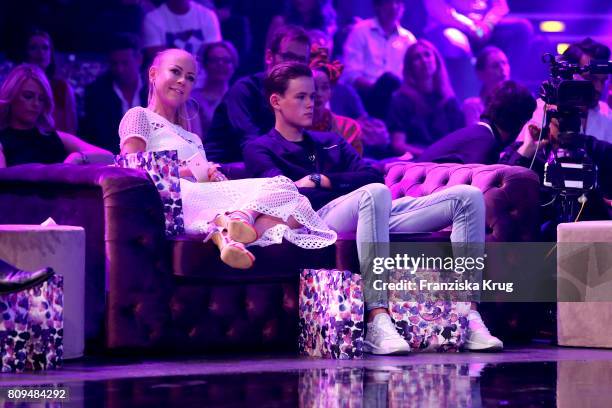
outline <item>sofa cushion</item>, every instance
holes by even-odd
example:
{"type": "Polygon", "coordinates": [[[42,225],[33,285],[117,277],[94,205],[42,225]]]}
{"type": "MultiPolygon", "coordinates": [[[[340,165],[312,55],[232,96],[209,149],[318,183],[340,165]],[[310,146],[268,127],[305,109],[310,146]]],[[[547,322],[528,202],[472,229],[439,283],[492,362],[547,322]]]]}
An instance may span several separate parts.
{"type": "Polygon", "coordinates": [[[486,207],[486,242],[532,241],[537,240],[539,212],[539,179],[536,173],[523,167],[502,165],[417,163],[392,163],[388,168],[385,183],[390,188],[393,199],[408,196],[419,197],[443,190],[451,186],[463,184],[473,185],[483,191],[486,207]]]}

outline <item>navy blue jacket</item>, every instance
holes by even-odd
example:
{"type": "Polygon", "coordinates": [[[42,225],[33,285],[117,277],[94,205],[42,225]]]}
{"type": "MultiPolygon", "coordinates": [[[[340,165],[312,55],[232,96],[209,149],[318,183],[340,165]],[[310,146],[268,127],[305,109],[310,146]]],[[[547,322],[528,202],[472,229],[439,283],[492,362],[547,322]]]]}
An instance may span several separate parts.
{"type": "Polygon", "coordinates": [[[316,188],[300,188],[300,192],[309,198],[314,209],[318,209],[332,200],[367,184],[374,183],[384,183],[383,175],[377,170],[363,161],[354,149],[339,135],[329,132],[304,132],[304,141],[295,143],[287,140],[273,128],[269,133],[254,140],[247,144],[243,153],[247,171],[252,177],[271,177],[283,175],[295,181],[313,173],[317,173],[327,176],[331,181],[332,189],[316,188]]]}

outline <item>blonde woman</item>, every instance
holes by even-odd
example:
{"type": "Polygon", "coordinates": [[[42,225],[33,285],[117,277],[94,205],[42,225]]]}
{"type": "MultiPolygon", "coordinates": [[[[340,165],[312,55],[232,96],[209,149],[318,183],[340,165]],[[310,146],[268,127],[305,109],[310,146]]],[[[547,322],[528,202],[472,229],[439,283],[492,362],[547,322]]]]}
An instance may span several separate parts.
{"type": "Polygon", "coordinates": [[[54,107],[53,96],[50,85],[43,71],[35,65],[24,64],[16,67],[11,71],[0,88],[0,168],[27,163],[81,163],[112,159],[112,153],[85,142],[73,135],[56,130],[53,117],[54,107]]]}
{"type": "MultiPolygon", "coordinates": [[[[213,163],[204,178],[210,182],[192,182],[187,179],[197,175],[186,165],[181,167],[181,191],[186,232],[206,234],[206,239],[212,239],[220,249],[222,261],[235,268],[247,269],[253,265],[254,257],[244,245],[264,246],[281,242],[285,239],[303,248],[312,249],[325,247],[335,242],[336,236],[313,210],[307,198],[300,194],[292,181],[285,177],[281,177],[227,181],[213,163]]],[[[156,56],[149,70],[149,102],[147,108],[133,108],[126,113],[120,125],[119,131],[122,154],[149,151],[176,150],[181,161],[200,156],[200,160],[207,160],[199,135],[190,132],[189,121],[186,105],[197,76],[197,65],[193,56],[184,50],[167,49],[156,56]]]]}

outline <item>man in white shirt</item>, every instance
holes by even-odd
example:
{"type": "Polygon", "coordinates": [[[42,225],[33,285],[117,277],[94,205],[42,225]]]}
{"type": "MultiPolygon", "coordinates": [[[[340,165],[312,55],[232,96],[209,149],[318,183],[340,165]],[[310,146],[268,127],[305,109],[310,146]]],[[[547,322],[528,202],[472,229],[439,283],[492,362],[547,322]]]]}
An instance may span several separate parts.
{"type": "Polygon", "coordinates": [[[376,16],[375,18],[363,20],[354,26],[344,45],[344,62],[345,66],[344,81],[354,86],[361,95],[370,114],[384,119],[391,95],[400,85],[403,72],[403,58],[408,47],[417,40],[411,32],[400,26],[399,22],[404,12],[404,0],[373,0],[376,16]]]}
{"type": "Polygon", "coordinates": [[[211,10],[191,0],[168,0],[163,4],[146,15],[143,24],[143,45],[149,59],[153,57],[155,53],[166,48],[181,48],[195,55],[199,55],[199,51],[204,44],[222,40],[220,26],[216,14],[211,10]]]}
{"type": "MultiPolygon", "coordinates": [[[[605,88],[609,76],[602,74],[594,74],[587,73],[580,75],[576,75],[575,79],[579,79],[591,81],[595,89],[592,104],[588,111],[586,119],[582,124],[582,133],[586,134],[607,142],[612,143],[612,111],[606,102],[601,101],[602,94],[605,88]]],[[[607,61],[610,59],[610,48],[589,38],[587,38],[579,42],[571,45],[563,54],[562,59],[570,63],[584,66],[588,65],[592,60],[607,61]]],[[[544,101],[537,99],[537,107],[531,120],[523,129],[517,140],[524,141],[528,131],[528,125],[531,124],[541,128],[544,114],[544,101]]]]}

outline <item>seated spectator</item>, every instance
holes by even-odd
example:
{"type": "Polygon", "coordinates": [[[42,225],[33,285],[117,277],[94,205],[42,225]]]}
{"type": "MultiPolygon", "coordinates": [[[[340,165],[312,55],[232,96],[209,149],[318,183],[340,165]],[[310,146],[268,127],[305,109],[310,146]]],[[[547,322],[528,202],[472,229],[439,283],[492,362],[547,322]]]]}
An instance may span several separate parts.
{"type": "Polygon", "coordinates": [[[480,122],[458,130],[440,139],[429,147],[418,157],[417,162],[437,162],[493,164],[498,162],[501,152],[514,141],[521,130],[533,114],[536,107],[535,100],[527,88],[513,81],[509,80],[502,83],[494,90],[480,122]]]}
{"type": "Polygon", "coordinates": [[[268,31],[267,40],[268,43],[278,28],[284,25],[290,24],[302,27],[307,30],[318,30],[324,32],[328,37],[333,37],[337,29],[336,20],[336,14],[330,0],[285,0],[285,11],[282,15],[278,15],[273,18],[268,31]]]}
{"type": "Polygon", "coordinates": [[[404,58],[404,81],[400,89],[393,95],[387,119],[387,127],[391,135],[392,148],[395,154],[402,155],[408,152],[413,155],[419,155],[424,149],[443,136],[464,126],[464,119],[450,83],[444,62],[440,55],[433,45],[425,40],[419,40],[409,47],[404,58]]]}
{"type": "Polygon", "coordinates": [[[9,74],[0,88],[0,168],[28,163],[84,163],[96,161],[112,161],[112,153],[89,144],[70,134],[55,129],[53,115],[53,98],[50,85],[43,71],[35,65],[25,64],[16,67],[9,74]]]}
{"type": "MultiPolygon", "coordinates": [[[[274,125],[274,115],[267,105],[264,96],[263,82],[266,72],[260,72],[240,79],[230,88],[215,111],[208,134],[204,141],[204,146],[210,160],[222,163],[242,161],[242,148],[250,140],[268,132],[274,125]]],[[[274,35],[265,56],[267,71],[279,63],[292,60],[304,63],[308,63],[310,56],[310,38],[302,28],[295,26],[282,26],[274,35]]]]}
{"type": "MultiPolygon", "coordinates": [[[[366,117],[367,113],[359,95],[351,85],[343,82],[339,82],[334,85],[329,102],[332,111],[337,114],[355,119],[366,117]]],[[[334,44],[332,38],[325,33],[319,30],[309,30],[308,32],[311,42],[311,54],[325,54],[329,60],[333,54],[334,44]]]]}
{"type": "Polygon", "coordinates": [[[25,55],[24,62],[36,65],[44,71],[51,86],[53,94],[54,104],[54,120],[56,128],[59,130],[74,134],[77,130],[77,115],[75,95],[73,89],[67,81],[61,78],[56,75],[56,66],[54,56],[53,44],[50,35],[43,31],[35,30],[28,35],[26,40],[25,55]]]}
{"type": "MultiPolygon", "coordinates": [[[[585,118],[583,120],[582,127],[583,133],[590,135],[602,140],[612,143],[612,110],[606,102],[602,101],[602,94],[606,88],[609,75],[603,74],[597,74],[585,73],[580,75],[575,75],[575,79],[591,81],[595,90],[592,101],[585,118]]],[[[588,65],[592,60],[603,61],[609,61],[611,53],[610,50],[606,45],[596,42],[589,37],[579,42],[573,44],[562,54],[562,59],[572,64],[577,64],[581,66],[588,65]]],[[[538,99],[536,111],[531,119],[530,124],[534,124],[541,128],[543,120],[545,104],[543,100],[538,99]]],[[[522,131],[518,139],[520,141],[524,140],[529,133],[527,125],[522,131]]]]}
{"type": "MultiPolygon", "coordinates": [[[[361,148],[368,157],[379,158],[391,155],[389,145],[389,135],[387,131],[386,126],[380,119],[373,118],[368,115],[358,94],[350,84],[341,82],[336,82],[331,90],[331,95],[329,101],[329,108],[334,114],[357,120],[358,125],[361,129],[361,148]]],[[[311,30],[309,34],[312,43],[311,50],[311,55],[325,55],[327,59],[332,55],[333,45],[333,41],[323,32],[316,30],[311,30]]]]}
{"type": "Polygon", "coordinates": [[[466,125],[476,124],[480,120],[480,115],[482,114],[490,96],[495,87],[502,82],[510,79],[510,66],[507,57],[499,48],[492,46],[488,46],[480,52],[476,62],[476,73],[479,79],[482,84],[479,96],[467,98],[464,102],[462,108],[465,118],[466,125]]]}
{"type": "Polygon", "coordinates": [[[161,6],[145,15],[143,26],[143,41],[147,60],[151,60],[156,53],[166,48],[178,48],[183,49],[195,55],[200,55],[202,46],[207,43],[222,41],[219,23],[215,12],[191,0],[166,0],[161,6]]]}
{"type": "Polygon", "coordinates": [[[510,10],[506,0],[488,0],[476,1],[454,0],[428,0],[424,2],[429,17],[425,30],[425,34],[436,46],[446,60],[452,76],[453,85],[462,99],[476,92],[476,80],[474,76],[470,61],[474,54],[487,45],[491,44],[502,48],[508,55],[517,73],[521,64],[526,65],[526,55],[533,33],[533,28],[530,22],[524,19],[507,17],[510,10]]]}
{"type": "Polygon", "coordinates": [[[338,134],[344,138],[357,152],[361,157],[363,154],[362,133],[360,125],[354,119],[334,114],[328,107],[332,90],[342,73],[343,67],[339,61],[329,62],[325,53],[314,56],[310,66],[313,71],[314,81],[316,89],[316,95],[313,116],[313,124],[309,129],[318,131],[331,132],[338,134]]]}
{"type": "MultiPolygon", "coordinates": [[[[271,70],[265,80],[266,94],[275,114],[275,127],[266,135],[252,141],[245,148],[246,169],[255,177],[271,177],[283,175],[293,180],[303,194],[309,198],[320,216],[339,237],[355,237],[363,280],[367,327],[363,351],[379,355],[409,352],[409,345],[397,332],[388,313],[387,291],[374,290],[372,284],[375,279],[385,280],[385,276],[372,273],[369,260],[374,256],[388,256],[389,232],[409,233],[414,232],[435,231],[453,225],[452,242],[483,243],[485,234],[484,200],[480,191],[472,186],[456,186],[421,198],[405,197],[393,201],[380,173],[362,160],[343,138],[333,133],[313,132],[303,130],[311,125],[315,91],[312,73],[308,66],[293,62],[279,64],[271,70]],[[365,245],[375,243],[384,245],[365,245]]],[[[474,305],[468,316],[469,326],[466,349],[500,351],[504,344],[489,333],[474,305]]]]}
{"type": "Polygon", "coordinates": [[[142,62],[142,56],[137,37],[129,34],[119,34],[114,37],[110,43],[108,55],[109,70],[86,87],[84,101],[84,116],[82,121],[81,132],[86,139],[96,145],[115,153],[119,152],[119,144],[118,127],[122,117],[130,108],[144,104],[148,98],[148,91],[140,75],[140,69],[142,62]]]}
{"type": "Polygon", "coordinates": [[[373,0],[377,17],[361,21],[354,26],[345,42],[343,60],[346,66],[345,79],[348,83],[352,84],[361,95],[367,110],[372,116],[383,119],[385,118],[392,93],[400,86],[403,72],[403,58],[408,47],[417,40],[411,32],[400,26],[399,22],[404,12],[404,0],[373,0]]]}
{"type": "Polygon", "coordinates": [[[192,131],[202,138],[205,138],[211,123],[214,111],[229,88],[229,83],[233,76],[239,64],[238,55],[237,51],[231,43],[224,41],[219,42],[210,43],[205,46],[200,57],[205,74],[204,87],[193,90],[192,95],[197,102],[199,114],[196,120],[192,120],[192,131]]]}
{"type": "MultiPolygon", "coordinates": [[[[251,22],[240,6],[242,5],[240,0],[215,0],[214,3],[216,14],[219,20],[223,39],[231,44],[237,50],[237,55],[241,56],[239,62],[241,63],[235,67],[236,75],[243,76],[260,70],[254,67],[250,63],[249,58],[254,49],[253,33],[251,22]]],[[[257,19],[261,18],[258,14],[257,19]]],[[[261,64],[260,60],[257,64],[261,64]]]]}

